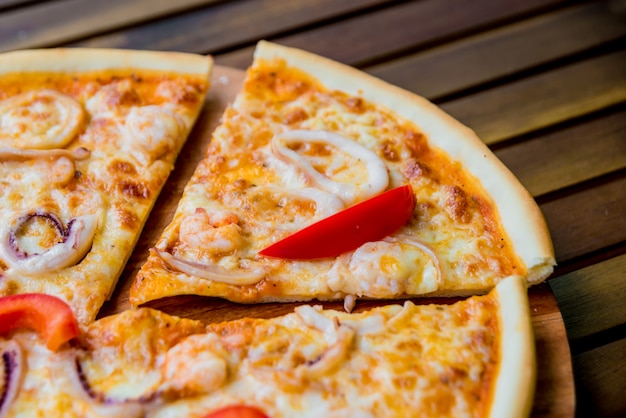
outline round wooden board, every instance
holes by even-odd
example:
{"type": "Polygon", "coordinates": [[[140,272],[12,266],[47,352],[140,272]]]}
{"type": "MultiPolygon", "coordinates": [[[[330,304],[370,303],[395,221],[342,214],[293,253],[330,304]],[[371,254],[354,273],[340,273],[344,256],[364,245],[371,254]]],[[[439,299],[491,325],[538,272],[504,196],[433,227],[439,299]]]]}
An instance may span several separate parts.
{"type": "MultiPolygon", "coordinates": [[[[144,230],[111,298],[101,309],[99,317],[111,315],[131,308],[128,299],[129,290],[136,273],[147,258],[149,248],[155,244],[161,232],[170,222],[186,184],[205,152],[213,131],[217,125],[224,110],[240,89],[244,78],[244,71],[216,65],[213,73],[211,87],[203,111],[196,124],[192,133],[177,160],[176,165],[158,199],[145,226],[144,230]]],[[[530,288],[529,295],[532,318],[535,332],[538,372],[538,378],[534,405],[532,417],[573,417],[575,408],[575,398],[571,359],[567,337],[560,311],[551,290],[546,283],[530,288]]],[[[274,303],[251,305],[239,305],[220,299],[189,296],[160,299],[145,305],[173,315],[201,320],[205,323],[219,322],[246,317],[260,317],[267,318],[292,312],[297,303],[282,304],[274,303]]],[[[358,301],[356,311],[364,310],[388,302],[358,301]]],[[[321,303],[326,308],[343,309],[342,303],[321,303]]],[[[432,303],[435,299],[415,299],[415,303],[432,303]]],[[[456,299],[437,299],[436,303],[451,303],[456,299]]]]}

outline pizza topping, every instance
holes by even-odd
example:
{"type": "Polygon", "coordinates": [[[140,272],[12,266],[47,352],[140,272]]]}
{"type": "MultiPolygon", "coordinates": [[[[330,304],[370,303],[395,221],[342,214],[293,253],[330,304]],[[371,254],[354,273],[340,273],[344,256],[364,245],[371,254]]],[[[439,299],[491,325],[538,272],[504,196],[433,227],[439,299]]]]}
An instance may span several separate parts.
{"type": "MultiPolygon", "coordinates": [[[[346,326],[340,326],[332,336],[327,336],[326,342],[328,345],[322,353],[318,356],[306,359],[304,358],[306,351],[301,348],[295,348],[288,353],[284,353],[283,358],[280,363],[272,367],[264,366],[252,367],[252,371],[263,379],[268,378],[276,378],[281,383],[292,389],[302,389],[304,382],[309,381],[314,381],[326,377],[342,364],[350,349],[354,340],[355,334],[354,330],[346,326]],[[273,377],[267,377],[268,374],[273,377]]],[[[249,358],[253,361],[258,361],[263,358],[256,358],[257,352],[251,351],[249,358]]]]}
{"type": "Polygon", "coordinates": [[[293,371],[295,379],[313,379],[322,377],[326,375],[341,363],[349,351],[356,334],[355,330],[323,315],[317,310],[309,305],[303,305],[296,308],[295,312],[302,322],[308,326],[323,332],[327,341],[330,345],[325,352],[313,361],[310,361],[296,367],[293,371]]]}
{"type": "Polygon", "coordinates": [[[200,94],[203,86],[194,85],[183,79],[169,79],[160,82],[156,89],[155,94],[158,97],[169,103],[188,105],[197,103],[202,97],[200,94]]]}
{"type": "Polygon", "coordinates": [[[83,125],[85,117],[85,113],[80,103],[73,98],[53,90],[35,90],[13,96],[0,102],[0,145],[11,147],[43,149],[63,148],[74,139],[83,125]]]}
{"type": "Polygon", "coordinates": [[[249,222],[257,226],[280,230],[290,231],[301,228],[310,223],[327,217],[343,209],[344,205],[343,201],[333,194],[316,188],[308,187],[302,189],[282,188],[271,186],[257,186],[249,190],[246,209],[250,214],[249,222]],[[289,222],[279,222],[278,219],[283,220],[289,218],[289,222]]]}
{"type": "Polygon", "coordinates": [[[361,201],[376,195],[385,190],[389,182],[389,177],[386,166],[379,156],[367,148],[355,141],[327,131],[313,130],[291,130],[274,136],[271,143],[272,151],[300,169],[306,175],[308,180],[321,189],[337,195],[348,205],[361,201]],[[354,172],[365,164],[366,177],[362,179],[358,178],[359,171],[354,172]]]}
{"type": "Polygon", "coordinates": [[[71,220],[64,226],[61,220],[55,215],[49,212],[37,211],[19,216],[8,222],[0,229],[0,259],[10,268],[17,272],[24,274],[38,274],[62,269],[73,265],[80,261],[91,247],[97,226],[97,215],[89,215],[79,216],[71,220]]]}
{"type": "Polygon", "coordinates": [[[183,397],[209,393],[219,388],[227,380],[228,366],[223,355],[218,352],[221,347],[219,337],[215,334],[205,334],[191,335],[167,351],[163,368],[164,385],[160,389],[166,393],[173,391],[179,396],[183,397]]]}
{"type": "Polygon", "coordinates": [[[381,333],[386,331],[386,320],[383,314],[377,313],[375,314],[370,314],[363,318],[345,318],[341,320],[341,324],[349,327],[353,329],[361,336],[381,333]]]}
{"type": "Polygon", "coordinates": [[[87,100],[86,105],[87,110],[93,115],[98,115],[105,114],[110,118],[126,113],[130,107],[140,105],[141,99],[137,93],[133,88],[130,80],[126,79],[121,81],[113,82],[101,87],[87,100]]]}
{"type": "Polygon", "coordinates": [[[210,254],[222,254],[229,253],[241,247],[242,243],[241,232],[241,228],[238,224],[239,220],[235,213],[228,211],[212,211],[208,212],[203,208],[196,208],[194,213],[184,217],[181,222],[179,232],[179,239],[185,244],[192,248],[197,249],[210,254]]]}
{"type": "Polygon", "coordinates": [[[169,152],[176,149],[184,131],[184,124],[174,111],[163,106],[149,105],[151,106],[133,107],[126,118],[125,129],[130,147],[139,146],[143,152],[135,153],[138,158],[143,164],[147,165],[160,158],[169,152]]]}
{"type": "Polygon", "coordinates": [[[328,377],[341,365],[352,348],[356,333],[354,329],[342,324],[335,318],[329,318],[318,311],[322,308],[304,305],[295,309],[295,314],[289,318],[289,322],[255,328],[253,332],[254,344],[242,352],[247,353],[244,362],[246,373],[253,373],[259,381],[272,381],[291,391],[302,391],[309,382],[328,377]]]}
{"type": "Polygon", "coordinates": [[[78,336],[79,331],[77,323],[71,308],[61,299],[45,294],[24,294],[7,296],[0,298],[0,334],[5,334],[19,328],[35,329],[45,339],[48,349],[55,351],[68,341],[78,336]]]}
{"type": "Polygon", "coordinates": [[[217,264],[206,264],[181,258],[164,251],[154,248],[150,251],[162,260],[165,264],[171,268],[188,275],[200,278],[233,285],[238,285],[242,286],[249,285],[253,285],[260,282],[266,275],[268,271],[264,268],[241,268],[234,270],[229,270],[217,264]]]}
{"type": "Polygon", "coordinates": [[[10,160],[17,161],[23,161],[35,159],[52,159],[65,158],[72,161],[83,160],[89,157],[91,153],[88,149],[82,147],[72,150],[60,149],[38,150],[11,148],[0,148],[0,161],[6,161],[10,160]]]}
{"type": "Polygon", "coordinates": [[[145,416],[145,403],[153,402],[156,397],[156,393],[152,393],[135,399],[117,399],[110,397],[105,394],[98,392],[91,387],[85,375],[79,359],[80,354],[73,350],[66,353],[62,358],[66,363],[63,368],[68,374],[72,389],[74,390],[74,396],[89,404],[103,416],[109,416],[123,418],[139,418],[145,416]]]}
{"type": "Polygon", "coordinates": [[[13,401],[16,397],[24,374],[24,357],[21,348],[17,342],[10,340],[4,343],[1,351],[0,376],[0,417],[3,418],[7,415],[13,401]]]}
{"type": "Polygon", "coordinates": [[[355,205],[311,225],[275,243],[259,252],[260,255],[290,259],[312,259],[334,257],[357,248],[367,242],[379,240],[395,232],[404,225],[411,218],[415,204],[415,196],[410,185],[405,185],[391,190],[355,205]]]}
{"type": "Polygon", "coordinates": [[[261,410],[255,407],[244,405],[231,405],[209,413],[202,418],[269,418],[261,410]]]}
{"type": "Polygon", "coordinates": [[[356,302],[357,298],[355,295],[349,294],[345,296],[344,301],[344,310],[347,312],[352,312],[352,311],[356,305],[356,302]]]}
{"type": "Polygon", "coordinates": [[[446,188],[447,198],[445,202],[445,207],[448,213],[453,220],[463,223],[468,223],[470,219],[471,214],[468,210],[468,205],[466,193],[459,186],[448,186],[446,188]]]}
{"type": "Polygon", "coordinates": [[[59,149],[45,150],[28,150],[16,148],[0,148],[0,161],[20,161],[37,160],[44,167],[33,167],[30,171],[42,173],[49,182],[56,184],[66,184],[76,175],[76,160],[86,160],[91,153],[88,149],[80,147],[74,150],[59,149]]]}
{"type": "Polygon", "coordinates": [[[332,291],[377,298],[397,297],[406,293],[415,294],[423,294],[435,291],[439,288],[442,280],[442,273],[438,258],[428,246],[413,240],[394,238],[381,241],[369,242],[364,244],[351,253],[338,257],[332,268],[326,275],[326,283],[332,291]]]}

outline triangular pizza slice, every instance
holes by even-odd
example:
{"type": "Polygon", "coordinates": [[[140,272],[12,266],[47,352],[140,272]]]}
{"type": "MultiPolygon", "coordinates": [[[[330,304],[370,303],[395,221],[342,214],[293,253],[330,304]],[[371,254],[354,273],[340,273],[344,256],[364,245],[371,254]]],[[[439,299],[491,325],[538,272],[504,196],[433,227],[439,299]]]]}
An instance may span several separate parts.
{"type": "Polygon", "coordinates": [[[186,294],[222,297],[240,303],[344,299],[348,310],[358,298],[385,299],[419,296],[445,296],[484,293],[508,276],[523,276],[528,284],[539,283],[551,273],[555,261],[549,233],[539,208],[529,193],[473,132],[428,101],[347,66],[307,52],[260,41],[242,87],[233,104],[227,108],[211,140],[208,151],[188,183],[172,220],[136,277],[129,298],[134,306],[162,297],[186,294]]]}
{"type": "Polygon", "coordinates": [[[192,54],[94,49],[49,49],[10,52],[0,55],[0,224],[0,295],[28,293],[48,293],[69,302],[81,324],[92,322],[102,304],[110,295],[138,239],[144,224],[204,103],[212,67],[212,58],[192,54]]]}

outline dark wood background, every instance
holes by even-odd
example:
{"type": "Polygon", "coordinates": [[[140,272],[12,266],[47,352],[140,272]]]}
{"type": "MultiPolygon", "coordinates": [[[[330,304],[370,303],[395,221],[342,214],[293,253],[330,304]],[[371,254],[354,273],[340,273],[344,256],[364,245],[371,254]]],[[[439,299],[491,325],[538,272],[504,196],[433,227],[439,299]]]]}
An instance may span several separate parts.
{"type": "MultiPolygon", "coordinates": [[[[430,0],[408,1],[359,0],[105,0],[0,0],[0,51],[37,47],[74,46],[186,51],[214,55],[218,65],[243,69],[249,64],[255,41],[265,39],[302,48],[344,62],[426,97],[475,130],[532,193],[547,218],[559,265],[547,283],[532,291],[548,299],[554,295],[564,323],[571,355],[551,360],[573,366],[576,399],[575,416],[626,416],[626,47],[626,1],[500,0],[430,0]]],[[[554,406],[570,400],[554,399],[542,407],[547,411],[568,411],[554,406]]],[[[142,247],[130,262],[140,263],[142,247]]],[[[198,152],[186,147],[182,155],[194,155],[198,152]]]]}

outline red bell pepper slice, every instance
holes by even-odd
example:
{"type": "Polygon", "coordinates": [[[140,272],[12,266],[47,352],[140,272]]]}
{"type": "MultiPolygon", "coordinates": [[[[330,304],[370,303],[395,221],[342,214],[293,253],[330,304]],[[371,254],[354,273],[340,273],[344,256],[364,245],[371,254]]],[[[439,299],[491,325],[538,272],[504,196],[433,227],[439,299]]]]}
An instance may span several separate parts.
{"type": "Polygon", "coordinates": [[[241,405],[231,405],[233,406],[228,406],[208,414],[203,418],[269,418],[265,414],[256,407],[241,405]]]}
{"type": "Polygon", "coordinates": [[[63,344],[79,335],[79,328],[73,312],[66,302],[54,296],[43,294],[18,294],[0,298],[0,335],[3,335],[15,329],[22,328],[32,329],[40,333],[46,342],[46,346],[53,351],[58,350],[63,344]]]}
{"type": "Polygon", "coordinates": [[[335,257],[343,253],[357,248],[367,242],[379,240],[391,234],[407,223],[412,216],[416,201],[411,185],[405,185],[390,190],[345,209],[304,228],[297,232],[263,249],[259,254],[264,256],[288,259],[313,259],[335,257]]]}

